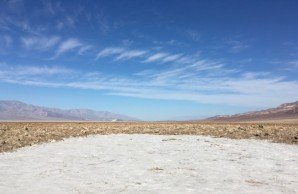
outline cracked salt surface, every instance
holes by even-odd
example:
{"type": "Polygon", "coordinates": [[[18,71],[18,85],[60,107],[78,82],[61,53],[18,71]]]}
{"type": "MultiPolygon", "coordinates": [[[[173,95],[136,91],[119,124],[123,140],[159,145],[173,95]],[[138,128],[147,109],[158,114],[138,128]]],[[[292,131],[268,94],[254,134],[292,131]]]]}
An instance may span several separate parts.
{"type": "Polygon", "coordinates": [[[99,135],[86,138],[71,138],[64,141],[22,148],[15,152],[0,154],[0,193],[128,193],[263,193],[298,193],[298,146],[272,143],[264,141],[250,140],[236,140],[196,136],[165,136],[143,135],[123,135],[99,135]]]}

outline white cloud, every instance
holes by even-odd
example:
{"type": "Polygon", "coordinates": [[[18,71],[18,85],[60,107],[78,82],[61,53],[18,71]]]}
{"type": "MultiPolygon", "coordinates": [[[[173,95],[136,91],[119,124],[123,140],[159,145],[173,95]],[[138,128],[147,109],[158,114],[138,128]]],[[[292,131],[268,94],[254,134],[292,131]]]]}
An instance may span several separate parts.
{"type": "Polygon", "coordinates": [[[45,37],[31,36],[29,37],[22,37],[21,40],[23,46],[28,49],[43,50],[47,50],[53,47],[59,43],[60,39],[61,38],[57,36],[45,37]]]}
{"type": "Polygon", "coordinates": [[[243,72],[243,77],[247,79],[253,79],[261,77],[265,77],[271,74],[269,73],[271,72],[245,72],[244,74],[243,72]]]}
{"type": "Polygon", "coordinates": [[[207,60],[203,59],[197,61],[196,62],[189,66],[191,68],[196,71],[212,70],[217,69],[221,69],[224,65],[220,63],[207,60]]]}
{"type": "Polygon", "coordinates": [[[49,75],[62,75],[69,74],[73,73],[73,71],[69,69],[65,68],[57,67],[39,66],[35,67],[37,66],[22,67],[20,66],[14,69],[17,74],[20,75],[42,75],[40,76],[49,75]]]}
{"type": "Polygon", "coordinates": [[[66,52],[70,51],[79,47],[83,46],[83,42],[82,44],[79,40],[72,38],[69,39],[65,41],[60,44],[58,49],[54,58],[66,52]]]}
{"type": "MultiPolygon", "coordinates": [[[[10,68],[7,64],[6,68],[0,67],[0,81],[5,82],[38,86],[55,87],[67,87],[83,89],[102,90],[107,94],[145,98],[176,100],[184,100],[202,103],[221,104],[244,106],[266,106],[270,107],[282,103],[297,100],[298,92],[298,81],[290,81],[283,77],[277,76],[269,72],[251,72],[238,69],[230,69],[227,64],[217,60],[204,58],[200,54],[186,55],[183,53],[174,54],[169,52],[152,53],[148,51],[135,49],[131,50],[120,47],[110,47],[102,50],[97,54],[96,58],[106,57],[111,56],[113,62],[119,62],[116,60],[125,60],[138,57],[144,62],[168,62],[170,63],[156,69],[146,69],[140,72],[134,73],[132,77],[127,78],[96,72],[91,72],[77,71],[49,66],[39,67],[27,66],[10,68]],[[65,76],[68,72],[70,76],[65,76]]],[[[60,44],[60,54],[73,49],[83,52],[88,46],[75,39],[70,39],[60,44]]],[[[292,60],[291,65],[297,65],[296,61],[292,60]]]]}
{"type": "Polygon", "coordinates": [[[54,66],[19,66],[11,66],[13,65],[8,66],[4,64],[0,64],[1,69],[0,72],[0,82],[3,82],[24,85],[38,86],[51,87],[65,87],[65,83],[60,82],[65,78],[71,78],[74,74],[75,76],[76,72],[70,69],[54,66]]]}
{"type": "Polygon", "coordinates": [[[157,53],[147,58],[144,62],[148,63],[151,62],[159,60],[168,56],[168,54],[166,53],[157,53]]]}
{"type": "Polygon", "coordinates": [[[280,69],[280,70],[285,71],[292,71],[296,72],[298,69],[298,60],[274,60],[269,62],[273,64],[278,64],[282,66],[280,69]]]}
{"type": "MultiPolygon", "coordinates": [[[[208,72],[224,70],[224,66],[216,70],[211,68],[202,73],[193,71],[192,68],[176,68],[165,70],[158,72],[145,73],[140,79],[126,79],[104,74],[98,74],[98,72],[80,72],[68,69],[58,67],[18,66],[14,67],[2,64],[0,72],[0,81],[18,84],[48,87],[67,87],[83,89],[104,90],[107,94],[125,96],[131,96],[141,98],[176,100],[184,100],[202,103],[220,104],[255,107],[262,106],[274,106],[284,102],[295,101],[298,95],[298,81],[288,81],[281,77],[275,77],[270,74],[265,73],[260,76],[256,73],[252,72],[244,72],[242,76],[235,77],[232,72],[216,77],[208,77],[208,72]]],[[[212,63],[205,60],[205,63],[212,63]]]]}
{"type": "Polygon", "coordinates": [[[171,62],[175,61],[181,57],[183,55],[181,54],[173,54],[175,55],[170,55],[165,57],[165,58],[162,59],[162,61],[167,62],[171,62]]]}
{"type": "Polygon", "coordinates": [[[121,60],[125,60],[133,58],[142,56],[147,53],[147,51],[141,50],[130,50],[120,47],[109,47],[111,48],[106,48],[102,50],[97,54],[96,59],[96,60],[102,57],[113,56],[115,56],[115,61],[121,60]]]}
{"type": "Polygon", "coordinates": [[[112,55],[119,54],[125,51],[125,49],[124,48],[116,47],[109,47],[111,48],[106,48],[101,51],[97,54],[96,59],[100,59],[99,58],[108,56],[112,55]]]}
{"type": "Polygon", "coordinates": [[[147,51],[139,50],[129,50],[124,52],[123,52],[114,59],[117,60],[124,60],[132,58],[141,56],[147,53],[145,52],[147,51]]]}
{"type": "Polygon", "coordinates": [[[3,63],[1,65],[0,63],[1,71],[0,69],[1,75],[5,75],[13,77],[13,74],[16,79],[19,77],[25,78],[29,78],[32,76],[38,76],[45,77],[43,76],[62,75],[70,74],[74,73],[74,71],[70,69],[61,67],[53,66],[52,67],[48,66],[32,66],[10,65],[9,66],[3,63]]]}
{"type": "Polygon", "coordinates": [[[78,54],[81,55],[82,55],[86,52],[92,49],[92,46],[90,45],[87,45],[83,46],[79,49],[78,54]]]}

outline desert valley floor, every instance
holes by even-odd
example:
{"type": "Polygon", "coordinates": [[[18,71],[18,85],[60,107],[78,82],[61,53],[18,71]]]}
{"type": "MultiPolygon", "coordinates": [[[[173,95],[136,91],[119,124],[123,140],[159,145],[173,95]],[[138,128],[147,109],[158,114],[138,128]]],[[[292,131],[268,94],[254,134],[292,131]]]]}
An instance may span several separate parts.
{"type": "Polygon", "coordinates": [[[239,124],[235,123],[197,123],[193,122],[151,123],[77,123],[57,122],[53,123],[39,122],[1,122],[0,127],[0,189],[0,193],[297,193],[298,187],[298,124],[261,123],[256,124],[248,123],[239,124]]]}
{"type": "Polygon", "coordinates": [[[15,149],[26,146],[60,140],[71,137],[85,136],[99,134],[103,135],[112,134],[144,134],[167,135],[206,135],[214,137],[224,137],[236,139],[261,139],[268,140],[279,143],[295,144],[298,145],[298,123],[285,123],[281,124],[277,123],[223,123],[209,123],[187,122],[0,122],[0,152],[15,150],[15,149]]]}

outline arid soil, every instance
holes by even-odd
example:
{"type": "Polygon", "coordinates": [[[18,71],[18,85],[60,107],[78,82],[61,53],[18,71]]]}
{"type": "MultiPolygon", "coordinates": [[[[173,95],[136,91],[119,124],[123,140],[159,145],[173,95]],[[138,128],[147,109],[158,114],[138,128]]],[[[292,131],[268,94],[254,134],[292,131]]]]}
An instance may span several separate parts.
{"type": "Polygon", "coordinates": [[[224,137],[236,139],[252,138],[257,139],[270,140],[277,143],[298,144],[298,124],[279,124],[275,123],[261,124],[243,123],[239,124],[235,123],[207,123],[185,122],[146,122],[142,123],[138,122],[114,122],[105,123],[101,122],[0,122],[0,152],[11,151],[26,146],[30,146],[34,144],[63,140],[64,138],[90,135],[95,134],[100,134],[104,135],[109,134],[145,134],[168,135],[207,135],[215,137],[224,137]]]}

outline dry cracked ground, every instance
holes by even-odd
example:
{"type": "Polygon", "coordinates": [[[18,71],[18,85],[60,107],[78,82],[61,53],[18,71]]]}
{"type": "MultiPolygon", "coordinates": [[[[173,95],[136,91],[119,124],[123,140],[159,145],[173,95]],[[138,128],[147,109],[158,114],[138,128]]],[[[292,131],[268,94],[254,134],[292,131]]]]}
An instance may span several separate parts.
{"type": "Polygon", "coordinates": [[[136,122],[131,123],[129,122],[111,122],[107,123],[99,122],[0,122],[0,152],[12,151],[22,147],[43,143],[62,140],[71,137],[85,136],[97,134],[107,135],[108,134],[145,134],[168,135],[205,135],[215,137],[223,137],[235,139],[258,139],[267,140],[278,143],[294,144],[298,145],[298,124],[293,124],[263,123],[259,124],[245,123],[209,123],[187,122],[148,122],[144,123],[136,122]]]}

